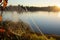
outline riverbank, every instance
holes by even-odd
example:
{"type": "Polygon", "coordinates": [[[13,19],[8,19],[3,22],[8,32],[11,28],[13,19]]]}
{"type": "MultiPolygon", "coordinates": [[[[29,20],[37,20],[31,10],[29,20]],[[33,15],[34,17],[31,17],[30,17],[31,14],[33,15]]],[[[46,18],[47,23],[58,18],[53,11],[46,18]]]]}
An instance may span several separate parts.
{"type": "MultiPolygon", "coordinates": [[[[25,6],[21,5],[15,6],[9,5],[11,6],[7,6],[4,10],[5,11],[15,11],[20,13],[21,12],[27,12],[25,11],[34,12],[40,11],[53,12],[60,12],[60,8],[56,6],[53,6],[41,7],[30,6],[29,8],[29,6],[25,6]]],[[[1,12],[1,7],[0,10],[1,12]]]]}

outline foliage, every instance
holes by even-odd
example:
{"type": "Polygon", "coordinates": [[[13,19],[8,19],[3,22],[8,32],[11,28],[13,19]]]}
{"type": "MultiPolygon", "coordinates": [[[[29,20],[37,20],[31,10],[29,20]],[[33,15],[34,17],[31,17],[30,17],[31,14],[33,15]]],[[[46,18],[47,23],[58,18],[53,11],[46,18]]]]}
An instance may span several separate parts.
{"type": "Polygon", "coordinates": [[[52,37],[51,36],[49,40],[57,40],[55,39],[52,37]]]}
{"type": "MultiPolygon", "coordinates": [[[[3,22],[5,27],[4,27],[7,30],[3,33],[0,32],[0,37],[1,39],[0,40],[45,40],[45,38],[41,34],[37,35],[37,33],[33,33],[29,30],[28,26],[29,27],[28,24],[24,24],[23,22],[14,23],[14,22],[8,22],[7,20],[6,22],[3,22]],[[9,28],[11,28],[9,29],[9,28]],[[10,30],[8,31],[8,30],[10,30]],[[12,31],[11,31],[12,30],[12,31]],[[10,32],[9,31],[10,31],[10,32]]],[[[48,40],[57,40],[51,36],[48,40]]],[[[48,38],[48,37],[47,38],[48,38]]]]}

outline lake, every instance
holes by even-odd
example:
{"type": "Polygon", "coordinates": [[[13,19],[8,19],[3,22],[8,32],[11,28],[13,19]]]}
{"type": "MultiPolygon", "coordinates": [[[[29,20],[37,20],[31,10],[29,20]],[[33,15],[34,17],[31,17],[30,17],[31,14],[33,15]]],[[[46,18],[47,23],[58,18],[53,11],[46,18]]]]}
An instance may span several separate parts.
{"type": "Polygon", "coordinates": [[[60,35],[60,12],[45,12],[41,11],[35,12],[28,12],[18,13],[14,11],[15,12],[4,12],[3,17],[3,21],[8,20],[15,21],[16,22],[20,20],[20,19],[24,22],[28,23],[29,24],[32,31],[34,32],[38,32],[39,34],[39,28],[43,33],[50,34],[56,34],[60,35]]]}

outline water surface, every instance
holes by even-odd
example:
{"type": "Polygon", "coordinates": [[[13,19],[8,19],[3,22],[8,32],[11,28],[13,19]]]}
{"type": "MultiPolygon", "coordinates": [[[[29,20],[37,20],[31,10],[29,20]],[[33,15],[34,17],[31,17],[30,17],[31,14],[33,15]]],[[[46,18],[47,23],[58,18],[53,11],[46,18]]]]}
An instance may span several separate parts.
{"type": "Polygon", "coordinates": [[[43,33],[47,33],[47,34],[59,34],[60,35],[60,12],[42,12],[40,11],[40,12],[23,12],[23,13],[17,13],[17,12],[4,12],[4,14],[3,14],[3,20],[11,20],[11,21],[15,21],[16,22],[16,21],[20,21],[20,18],[21,20],[27,23],[31,26],[31,28],[34,32],[39,32],[39,31],[34,24],[35,23],[40,28],[43,33]],[[32,21],[32,20],[34,20],[32,21]],[[33,22],[33,21],[35,21],[33,22]]]}

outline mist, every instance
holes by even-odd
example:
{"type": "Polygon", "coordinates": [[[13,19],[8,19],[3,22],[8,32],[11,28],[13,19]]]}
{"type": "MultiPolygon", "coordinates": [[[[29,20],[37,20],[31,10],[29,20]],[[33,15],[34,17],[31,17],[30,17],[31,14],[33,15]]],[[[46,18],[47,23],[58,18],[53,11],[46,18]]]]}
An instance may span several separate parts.
{"type": "Polygon", "coordinates": [[[2,19],[3,17],[3,21],[7,21],[18,22],[20,20],[19,15],[21,15],[16,12],[9,12],[11,13],[4,12],[3,15],[2,19]]]}

